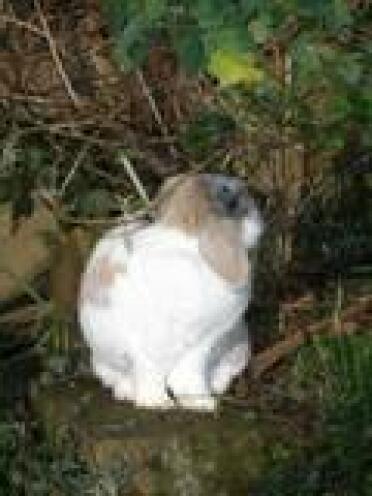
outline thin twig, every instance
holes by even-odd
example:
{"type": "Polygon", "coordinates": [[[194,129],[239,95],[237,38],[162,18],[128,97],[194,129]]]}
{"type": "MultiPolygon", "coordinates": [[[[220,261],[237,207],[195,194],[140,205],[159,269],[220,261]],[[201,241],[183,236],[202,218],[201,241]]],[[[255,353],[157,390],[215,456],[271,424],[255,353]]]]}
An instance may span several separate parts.
{"type": "Polygon", "coordinates": [[[40,19],[43,28],[44,34],[49,46],[50,52],[55,64],[57,70],[64,84],[68,94],[70,98],[76,107],[80,107],[81,103],[79,98],[77,94],[73,88],[69,78],[64,70],[62,62],[58,54],[56,43],[51,33],[46,19],[44,15],[40,6],[39,0],[33,0],[40,19]]]}
{"type": "Polygon", "coordinates": [[[121,222],[116,218],[93,218],[95,219],[74,217],[66,215],[61,214],[59,218],[66,224],[76,225],[91,226],[98,226],[115,225],[121,222]]]}
{"type": "MultiPolygon", "coordinates": [[[[105,138],[98,138],[93,135],[86,135],[83,131],[79,130],[85,126],[93,126],[97,124],[89,119],[85,121],[75,122],[68,122],[52,124],[37,123],[37,124],[23,129],[20,133],[21,135],[26,136],[34,133],[47,132],[51,134],[88,142],[106,148],[113,149],[117,149],[123,146],[123,141],[110,140],[105,138]]],[[[142,156],[140,151],[136,149],[136,153],[142,156]]]]}
{"type": "MultiPolygon", "coordinates": [[[[152,94],[151,90],[146,81],[142,70],[138,69],[136,71],[136,75],[141,87],[142,91],[146,98],[149,104],[150,108],[164,138],[169,139],[170,134],[167,126],[164,122],[163,118],[155,100],[152,94]]],[[[173,158],[177,158],[178,154],[177,150],[171,142],[169,145],[169,149],[173,158]]]]}
{"type": "Polygon", "coordinates": [[[86,141],[83,144],[70,170],[66,176],[63,182],[59,191],[59,197],[63,196],[65,192],[67,187],[73,178],[76,173],[78,169],[81,165],[83,161],[86,157],[89,149],[91,145],[90,144],[90,143],[86,141]]]}
{"type": "Polygon", "coordinates": [[[12,310],[0,316],[0,325],[9,324],[22,324],[37,320],[46,315],[50,308],[50,305],[44,303],[41,307],[37,304],[30,304],[30,305],[12,310]]]}
{"type": "Polygon", "coordinates": [[[150,89],[144,77],[143,72],[139,69],[136,70],[136,75],[139,82],[142,90],[147,99],[152,112],[155,119],[161,131],[164,136],[168,136],[169,134],[167,127],[163,121],[162,116],[150,89]]]}
{"type": "Polygon", "coordinates": [[[9,137],[3,146],[3,149],[1,154],[0,165],[0,172],[7,172],[9,168],[11,168],[16,163],[17,153],[17,146],[20,135],[20,132],[18,128],[15,128],[9,132],[9,137]]]}
{"type": "Polygon", "coordinates": [[[33,354],[39,350],[47,344],[50,338],[51,334],[51,328],[49,328],[45,331],[39,334],[39,336],[32,344],[21,351],[12,355],[1,363],[1,368],[5,368],[9,367],[13,363],[21,360],[25,360],[29,356],[33,354]]]}
{"type": "Polygon", "coordinates": [[[10,23],[22,29],[25,29],[39,36],[39,37],[46,38],[46,36],[45,32],[41,30],[36,26],[35,25],[25,21],[23,21],[13,16],[10,16],[5,14],[1,14],[0,17],[0,21],[2,21],[5,23],[10,23]]]}
{"type": "MultiPolygon", "coordinates": [[[[62,185],[60,192],[60,196],[63,196],[66,188],[70,182],[86,156],[89,149],[91,145],[91,143],[87,137],[78,155],[75,160],[73,165],[66,177],[62,185]]],[[[109,174],[101,171],[99,171],[101,176],[104,175],[106,179],[112,180],[113,177],[109,174]]],[[[99,127],[92,133],[91,139],[97,138],[99,131],[99,127]]],[[[110,117],[114,118],[117,111],[116,109],[110,117]]]]}
{"type": "MultiPolygon", "coordinates": [[[[50,303],[40,296],[36,290],[26,281],[7,267],[0,265],[0,273],[5,273],[17,282],[21,286],[25,293],[29,295],[37,304],[42,305],[47,305],[50,303]]],[[[0,242],[3,240],[0,236],[0,242]]]]}
{"type": "Polygon", "coordinates": [[[132,165],[127,156],[123,152],[119,152],[119,160],[124,167],[128,175],[135,187],[139,195],[142,199],[147,207],[151,206],[150,200],[144,187],[132,165]]]}
{"type": "Polygon", "coordinates": [[[42,96],[35,95],[31,95],[16,93],[10,93],[3,97],[8,100],[12,100],[24,102],[28,103],[41,104],[47,104],[51,106],[57,104],[62,103],[59,100],[51,98],[46,98],[42,96]]]}
{"type": "Polygon", "coordinates": [[[64,214],[60,214],[59,219],[65,223],[73,225],[92,226],[115,226],[124,223],[136,221],[144,218],[148,213],[148,208],[144,208],[132,213],[125,213],[117,217],[96,218],[92,219],[91,218],[75,217],[64,214]]]}

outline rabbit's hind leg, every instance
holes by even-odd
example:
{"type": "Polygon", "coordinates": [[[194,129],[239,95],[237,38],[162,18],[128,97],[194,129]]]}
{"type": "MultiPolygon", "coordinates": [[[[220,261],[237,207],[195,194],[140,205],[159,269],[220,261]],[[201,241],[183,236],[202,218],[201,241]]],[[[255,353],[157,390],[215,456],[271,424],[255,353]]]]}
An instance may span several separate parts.
{"type": "Polygon", "coordinates": [[[219,362],[214,368],[211,374],[211,387],[214,393],[221,394],[225,392],[233,378],[240,374],[247,364],[250,356],[250,348],[249,343],[247,340],[237,344],[221,356],[219,362]]]}
{"type": "Polygon", "coordinates": [[[211,395],[211,391],[206,380],[205,361],[205,351],[202,346],[201,349],[193,349],[186,354],[167,378],[167,384],[176,399],[176,403],[182,408],[199,411],[213,411],[216,407],[216,399],[211,395]]]}
{"type": "Polygon", "coordinates": [[[239,375],[246,366],[251,355],[251,351],[248,330],[243,320],[239,320],[231,330],[214,343],[214,348],[209,356],[208,365],[208,371],[209,381],[212,391],[216,394],[221,394],[225,392],[234,378],[239,375]]]}

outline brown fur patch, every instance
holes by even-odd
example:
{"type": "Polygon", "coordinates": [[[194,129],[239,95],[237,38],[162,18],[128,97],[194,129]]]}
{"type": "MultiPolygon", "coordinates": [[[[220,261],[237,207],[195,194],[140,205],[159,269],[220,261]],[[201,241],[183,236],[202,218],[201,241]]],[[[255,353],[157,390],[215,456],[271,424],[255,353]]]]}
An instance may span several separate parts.
{"type": "Polygon", "coordinates": [[[97,259],[93,267],[90,268],[84,277],[81,294],[80,296],[83,303],[87,301],[96,304],[105,306],[109,303],[108,296],[108,290],[113,284],[117,275],[119,274],[123,275],[126,271],[126,267],[120,263],[111,261],[109,255],[103,255],[97,259]]]}
{"type": "Polygon", "coordinates": [[[206,187],[200,175],[196,174],[185,174],[169,178],[164,184],[159,193],[156,202],[160,221],[168,226],[179,229],[188,234],[197,235],[199,239],[199,249],[201,254],[210,267],[223,278],[233,284],[241,285],[247,282],[250,270],[250,266],[247,254],[242,242],[241,225],[240,221],[218,217],[214,209],[206,187]]]}
{"type": "Polygon", "coordinates": [[[224,279],[233,284],[241,285],[246,283],[248,279],[250,271],[250,265],[247,253],[242,243],[240,230],[241,230],[240,222],[228,219],[218,219],[211,216],[200,234],[199,243],[200,252],[212,270],[219,274],[224,279]]]}
{"type": "Polygon", "coordinates": [[[206,190],[199,175],[195,174],[185,174],[169,178],[164,184],[160,191],[156,201],[159,219],[168,226],[179,229],[189,234],[194,234],[198,232],[208,216],[211,208],[211,203],[206,190]]]}

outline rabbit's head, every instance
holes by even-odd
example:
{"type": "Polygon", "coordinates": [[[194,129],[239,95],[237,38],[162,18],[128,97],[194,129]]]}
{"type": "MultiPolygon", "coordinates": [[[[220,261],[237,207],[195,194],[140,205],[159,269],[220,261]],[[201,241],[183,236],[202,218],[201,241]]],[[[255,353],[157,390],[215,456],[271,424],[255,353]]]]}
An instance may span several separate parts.
{"type": "Polygon", "coordinates": [[[183,231],[198,238],[200,253],[211,268],[226,280],[234,284],[244,284],[248,279],[250,272],[250,264],[247,250],[255,247],[263,229],[263,224],[259,211],[253,198],[248,192],[245,184],[241,179],[220,174],[206,174],[188,174],[176,176],[168,179],[160,190],[157,203],[159,221],[166,225],[183,231]]]}

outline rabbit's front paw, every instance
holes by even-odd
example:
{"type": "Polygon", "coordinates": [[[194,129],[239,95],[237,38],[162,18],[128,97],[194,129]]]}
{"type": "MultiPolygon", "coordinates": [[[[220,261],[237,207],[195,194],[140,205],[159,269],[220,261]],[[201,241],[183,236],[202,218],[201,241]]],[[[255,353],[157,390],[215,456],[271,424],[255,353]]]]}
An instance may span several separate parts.
{"type": "Polygon", "coordinates": [[[175,407],[174,401],[166,396],[157,397],[151,396],[145,397],[147,396],[136,397],[135,402],[136,406],[140,408],[151,409],[161,409],[165,410],[170,409],[175,407]]]}
{"type": "Polygon", "coordinates": [[[177,405],[187,409],[202,411],[213,411],[216,407],[216,399],[211,395],[211,391],[207,386],[204,376],[201,372],[189,372],[190,368],[182,366],[173,371],[168,378],[167,384],[173,395],[177,405]]]}
{"type": "Polygon", "coordinates": [[[173,408],[175,405],[173,400],[168,396],[163,375],[154,370],[142,368],[138,374],[135,383],[135,394],[134,401],[137,406],[142,408],[157,409],[166,409],[173,408]]]}
{"type": "Polygon", "coordinates": [[[169,409],[175,406],[174,402],[167,394],[164,387],[160,387],[153,383],[150,387],[141,387],[136,391],[135,402],[136,406],[143,408],[156,409],[169,409]]]}
{"type": "Polygon", "coordinates": [[[115,384],[113,388],[113,392],[115,399],[116,399],[120,401],[125,400],[133,400],[134,393],[133,386],[133,382],[132,378],[128,377],[122,376],[120,380],[115,384]]]}

